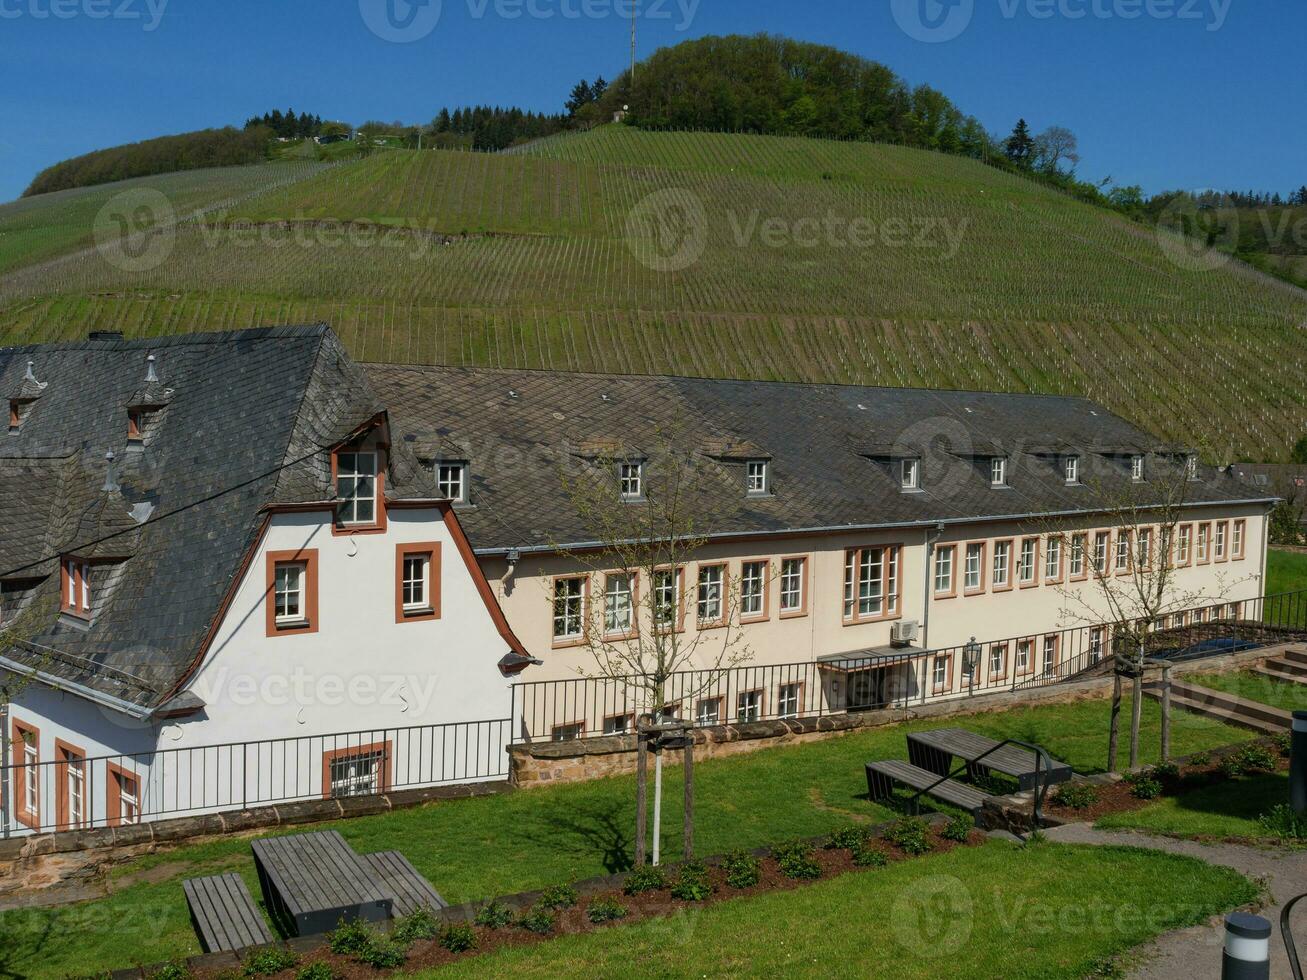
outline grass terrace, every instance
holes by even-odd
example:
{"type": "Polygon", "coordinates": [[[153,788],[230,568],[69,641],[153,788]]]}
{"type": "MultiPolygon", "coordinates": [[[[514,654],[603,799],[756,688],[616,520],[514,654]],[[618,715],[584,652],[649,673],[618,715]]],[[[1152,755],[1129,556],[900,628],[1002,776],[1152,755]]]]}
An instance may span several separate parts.
{"type": "Polygon", "coordinates": [[[1287,772],[1242,777],[1235,782],[1215,783],[1155,801],[1140,809],[1108,815],[1097,821],[1096,826],[1106,829],[1131,829],[1155,834],[1189,838],[1263,840],[1270,835],[1259,819],[1288,800],[1289,793],[1287,772]]]}
{"type": "Polygon", "coordinates": [[[1268,552],[1267,571],[1267,594],[1273,595],[1303,590],[1307,589],[1307,553],[1283,550],[1272,547],[1268,552]]]}
{"type": "Polygon", "coordinates": [[[1251,671],[1221,674],[1187,674],[1185,680],[1213,690],[1229,694],[1287,711],[1307,710],[1307,684],[1279,680],[1251,671]]]}
{"type": "MultiPolygon", "coordinates": [[[[358,852],[400,849],[452,904],[487,898],[630,868],[633,854],[634,779],[617,778],[432,805],[334,824],[358,852]]],[[[0,974],[38,977],[97,972],[198,953],[181,886],[182,878],[234,870],[244,875],[254,895],[259,894],[246,837],[214,841],[145,856],[112,872],[108,897],[58,908],[16,910],[0,914],[0,974]]],[[[899,725],[696,764],[696,847],[705,855],[827,833],[856,820],[877,822],[893,818],[893,810],[867,802],[863,763],[877,758],[905,758],[907,731],[938,726],[937,720],[899,725]]],[[[1097,700],[1072,704],[1035,706],[968,718],[962,723],[987,735],[1037,742],[1081,773],[1101,771],[1106,763],[1107,701],[1097,700]]],[[[1208,719],[1177,712],[1173,725],[1174,752],[1184,754],[1247,740],[1248,733],[1208,719]]],[[[857,883],[831,882],[804,902],[819,916],[839,916],[847,926],[847,896],[857,883]]],[[[676,766],[667,773],[670,798],[664,812],[664,854],[677,858],[681,829],[676,766]]],[[[737,912],[721,911],[710,916],[723,932],[707,943],[716,969],[729,968],[727,938],[742,925],[737,912]]],[[[1144,704],[1144,760],[1156,761],[1160,713],[1155,703],[1144,704]]],[[[594,956],[626,957],[659,934],[653,925],[631,930],[633,946],[594,956]]],[[[1090,947],[1115,950],[1137,940],[1131,935],[1085,946],[1075,956],[1088,956],[1090,947]]],[[[796,931],[842,944],[856,941],[838,930],[817,929],[796,931]]],[[[1092,875],[1065,890],[1069,896],[1110,880],[1092,875]]],[[[1139,880],[1163,880],[1151,870],[1139,880]]],[[[1046,876],[1032,873],[1027,888],[1046,876]]],[[[778,896],[765,902],[789,902],[790,897],[778,896]]],[[[740,966],[745,973],[768,965],[740,966]]],[[[954,874],[971,877],[965,867],[954,874]]]]}

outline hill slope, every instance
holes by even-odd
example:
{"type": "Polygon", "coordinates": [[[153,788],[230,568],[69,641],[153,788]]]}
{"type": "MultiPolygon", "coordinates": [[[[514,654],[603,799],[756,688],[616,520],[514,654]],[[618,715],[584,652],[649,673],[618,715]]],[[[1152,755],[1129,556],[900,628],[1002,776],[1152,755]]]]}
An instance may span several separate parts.
{"type": "Polygon", "coordinates": [[[0,277],[0,331],[9,338],[76,336],[106,326],[139,334],[326,318],[364,359],[718,375],[1085,394],[1177,441],[1212,444],[1214,456],[1282,456],[1306,425],[1307,295],[1233,263],[1209,270],[1180,258],[1146,230],[1039,185],[964,158],[899,147],[790,138],[642,132],[611,126],[544,140],[507,155],[388,151],[312,174],[175,229],[175,239],[156,267],[127,272],[111,253],[33,264],[0,277]]]}

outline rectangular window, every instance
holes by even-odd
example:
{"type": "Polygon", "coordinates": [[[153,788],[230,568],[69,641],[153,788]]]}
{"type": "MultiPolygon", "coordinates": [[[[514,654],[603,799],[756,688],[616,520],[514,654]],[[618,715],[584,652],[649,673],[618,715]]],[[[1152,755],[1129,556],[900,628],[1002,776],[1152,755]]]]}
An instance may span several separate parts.
{"type": "Polygon", "coordinates": [[[1104,652],[1105,629],[1102,627],[1095,627],[1090,630],[1089,641],[1089,657],[1091,665],[1101,662],[1104,652]]]}
{"type": "Polygon", "coordinates": [[[1011,562],[1012,544],[1011,540],[995,541],[992,583],[994,589],[1008,589],[1011,585],[1011,562]]]}
{"type": "Polygon", "coordinates": [[[377,452],[350,452],[336,453],[336,495],[339,502],[337,506],[337,523],[345,527],[370,526],[377,522],[377,452]]]}
{"type": "Polygon", "coordinates": [[[967,545],[964,578],[964,590],[969,593],[974,593],[982,591],[984,587],[985,544],[981,543],[971,543],[967,545]]]}
{"type": "Polygon", "coordinates": [[[619,463],[619,489],[621,498],[625,500],[635,500],[643,498],[643,462],[637,461],[619,463]]]}
{"type": "Polygon", "coordinates": [[[1233,521],[1232,530],[1231,553],[1234,560],[1242,560],[1245,556],[1246,521],[1242,520],[1233,521]]]}
{"type": "Polygon", "coordinates": [[[1060,582],[1062,577],[1062,538],[1055,536],[1048,536],[1045,545],[1045,581],[1052,583],[1060,582]]]}
{"type": "Polygon", "coordinates": [[[722,712],[722,699],[718,697],[701,699],[697,701],[695,715],[697,725],[704,726],[714,726],[720,723],[722,712]]]}
{"type": "Polygon", "coordinates": [[[1005,675],[1006,669],[1007,644],[993,644],[990,649],[989,670],[990,679],[1000,678],[1005,675]]]}
{"type": "Polygon", "coordinates": [[[1198,459],[1197,455],[1189,455],[1186,459],[1186,472],[1189,480],[1197,480],[1199,476],[1198,459]]]}
{"type": "Polygon", "coordinates": [[[766,596],[769,576],[769,563],[765,561],[751,561],[742,563],[740,590],[740,609],[742,621],[752,621],[768,619],[766,596]]]}
{"type": "Polygon", "coordinates": [[[386,768],[387,751],[384,746],[364,746],[359,748],[327,752],[328,777],[327,795],[333,798],[375,795],[383,792],[387,789],[386,768]]]}
{"type": "Polygon", "coordinates": [[[949,671],[951,658],[946,655],[938,655],[933,658],[932,669],[932,679],[935,692],[946,690],[949,685],[949,671]]]}
{"type": "Polygon", "coordinates": [[[1238,602],[1231,602],[1227,608],[1227,615],[1229,619],[1239,621],[1242,617],[1242,603],[1238,602]]]}
{"type": "Polygon", "coordinates": [[[22,810],[26,815],[35,816],[39,813],[39,749],[37,743],[23,741],[22,746],[22,755],[24,770],[23,777],[24,796],[22,810]]]}
{"type": "Polygon", "coordinates": [[[680,627],[680,584],[682,573],[680,569],[657,569],[653,575],[653,618],[655,626],[661,630],[676,629],[680,627]]]}
{"type": "Polygon", "coordinates": [[[275,618],[278,625],[303,622],[305,609],[304,592],[306,573],[306,565],[300,562],[280,562],[276,564],[275,579],[275,618]]]}
{"type": "Polygon", "coordinates": [[[1046,678],[1055,674],[1057,666],[1059,641],[1060,637],[1055,634],[1046,636],[1043,640],[1042,673],[1046,678]]]}
{"type": "Polygon", "coordinates": [[[956,549],[953,545],[939,547],[935,553],[934,590],[936,596],[950,596],[955,593],[954,572],[954,558],[956,549]]]}
{"type": "Polygon", "coordinates": [[[1095,536],[1093,567],[1095,573],[1101,575],[1105,574],[1107,570],[1110,536],[1110,532],[1097,532],[1095,536]]]}
{"type": "Polygon", "coordinates": [[[742,722],[759,721],[762,715],[762,690],[753,690],[755,691],[739,692],[737,699],[737,721],[742,722]]]}
{"type": "Polygon", "coordinates": [[[606,636],[617,637],[629,635],[632,631],[633,623],[633,578],[629,573],[609,574],[606,579],[604,609],[604,628],[606,636]]]}
{"type": "Polygon", "coordinates": [[[556,643],[580,640],[584,634],[584,599],[586,579],[582,577],[556,579],[554,585],[553,616],[553,638],[556,643]]]}
{"type": "Polygon", "coordinates": [[[849,623],[880,619],[898,614],[898,578],[899,546],[853,549],[846,553],[843,619],[849,623]]]}
{"type": "Polygon", "coordinates": [[[140,818],[141,806],[138,776],[129,773],[110,763],[109,772],[111,778],[110,789],[110,803],[108,815],[109,826],[130,825],[138,824],[140,818]]]}
{"type": "Polygon", "coordinates": [[[920,488],[920,460],[915,458],[900,460],[900,476],[902,490],[915,490],[920,488]]]}
{"type": "Polygon", "coordinates": [[[1209,562],[1210,558],[1210,547],[1211,525],[1207,523],[1198,524],[1197,539],[1197,560],[1199,564],[1204,564],[1209,562]]]}
{"type": "Polygon", "coordinates": [[[1029,639],[1022,639],[1017,642],[1016,665],[1015,664],[1017,673],[1026,673],[1030,671],[1033,651],[1033,640],[1029,639]]]}
{"type": "Polygon", "coordinates": [[[430,556],[423,554],[404,555],[401,586],[403,609],[408,610],[425,609],[428,605],[428,575],[430,564],[430,556]]]}
{"type": "Polygon", "coordinates": [[[806,584],[807,558],[787,558],[782,560],[780,587],[780,605],[781,615],[799,615],[806,611],[806,584]]]}
{"type": "Polygon", "coordinates": [[[558,742],[580,739],[584,733],[584,723],[578,722],[553,726],[551,733],[551,741],[558,742]]]}
{"type": "Polygon", "coordinates": [[[40,776],[39,731],[15,720],[12,725],[12,750],[15,763],[21,767],[13,772],[11,786],[14,797],[14,816],[22,824],[33,829],[40,829],[40,776]]]}
{"type": "Polygon", "coordinates": [[[127,414],[128,418],[128,438],[130,442],[141,442],[144,438],[144,417],[145,413],[140,409],[129,409],[127,414]]]}
{"type": "Polygon", "coordinates": [[[764,495],[768,493],[769,485],[768,462],[764,460],[751,460],[746,463],[746,485],[747,493],[751,495],[764,495]]]}
{"type": "Polygon", "coordinates": [[[1131,472],[1132,480],[1136,482],[1141,482],[1144,478],[1144,457],[1141,455],[1134,455],[1131,459],[1131,472]]]}
{"type": "Polygon", "coordinates": [[[793,718],[798,717],[800,709],[802,684],[795,682],[780,685],[778,692],[777,712],[779,718],[793,718]]]}
{"type": "Polygon", "coordinates": [[[725,599],[724,595],[725,577],[725,565],[708,565],[699,567],[697,593],[697,618],[700,626],[711,626],[723,624],[725,617],[725,599]]]}
{"type": "Polygon", "coordinates": [[[1077,484],[1079,476],[1079,468],[1080,458],[1077,456],[1067,456],[1064,460],[1064,475],[1066,484],[1077,484]]]}
{"type": "Polygon", "coordinates": [[[1151,569],[1152,551],[1152,528],[1139,529],[1137,544],[1137,562],[1140,569],[1147,570],[1151,569]]]}
{"type": "Polygon", "coordinates": [[[622,714],[604,718],[603,729],[603,735],[612,735],[625,734],[633,730],[633,716],[629,714],[622,714]]]}
{"type": "Polygon", "coordinates": [[[1227,522],[1221,521],[1214,524],[1214,557],[1216,561],[1222,562],[1227,560],[1227,549],[1228,526],[1227,522]]]}
{"type": "Polygon", "coordinates": [[[89,562],[74,558],[64,558],[61,567],[61,606],[63,611],[82,618],[89,618],[91,614],[92,589],[91,580],[91,566],[89,562]]]}
{"type": "Polygon", "coordinates": [[[1007,459],[1003,457],[995,457],[991,459],[991,486],[996,487],[1001,487],[1006,486],[1007,459]]]}
{"type": "Polygon", "coordinates": [[[1129,571],[1131,562],[1132,540],[1132,531],[1122,529],[1117,532],[1114,568],[1118,574],[1123,574],[1129,571]]]}
{"type": "Polygon", "coordinates": [[[1178,525],[1177,532],[1176,565],[1185,566],[1189,565],[1192,555],[1192,525],[1188,524],[1178,525]]]}
{"type": "Polygon", "coordinates": [[[1073,534],[1071,541],[1070,564],[1070,576],[1074,579],[1082,579],[1087,576],[1086,567],[1086,550],[1087,534],[1073,534]]]}
{"type": "Polygon", "coordinates": [[[440,462],[437,467],[437,477],[439,493],[442,498],[458,503],[467,502],[466,464],[461,462],[440,462]]]}
{"type": "Polygon", "coordinates": [[[1201,608],[1194,610],[1192,618],[1195,624],[1203,623],[1206,618],[1206,610],[1201,608]]]}
{"type": "Polygon", "coordinates": [[[1018,580],[1021,585],[1028,587],[1037,583],[1037,564],[1038,538],[1028,538],[1021,541],[1021,551],[1018,566],[1018,580]]]}
{"type": "Polygon", "coordinates": [[[76,829],[82,826],[86,816],[86,756],[84,751],[55,739],[56,819],[58,830],[76,829]]]}

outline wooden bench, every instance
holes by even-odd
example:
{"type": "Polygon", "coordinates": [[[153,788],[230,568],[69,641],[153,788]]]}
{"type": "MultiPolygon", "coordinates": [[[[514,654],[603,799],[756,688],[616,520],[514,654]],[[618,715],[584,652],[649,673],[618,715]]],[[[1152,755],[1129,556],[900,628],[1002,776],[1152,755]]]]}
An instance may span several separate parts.
{"type": "Polygon", "coordinates": [[[940,781],[940,775],[907,762],[889,760],[865,764],[869,798],[874,801],[885,799],[891,796],[896,783],[918,790],[923,790],[933,786],[927,795],[969,811],[976,816],[989,796],[975,788],[953,780],[940,781]]]}
{"type": "Polygon", "coordinates": [[[275,941],[242,878],[236,872],[217,876],[183,880],[183,887],[196,931],[205,952],[225,952],[271,943],[275,941]]]}
{"type": "Polygon", "coordinates": [[[986,778],[992,770],[1016,778],[1021,791],[1034,789],[1037,782],[1044,787],[1069,780],[1073,774],[1071,768],[1064,763],[1051,759],[1046,763],[1039,761],[1035,753],[1020,746],[1009,744],[999,748],[1000,742],[962,728],[945,728],[911,733],[907,737],[909,759],[914,765],[942,776],[951,772],[953,756],[966,761],[969,779],[978,780],[986,778]]]}
{"type": "Polygon", "coordinates": [[[423,906],[433,912],[448,907],[448,903],[439,894],[426,878],[420,875],[405,856],[396,850],[362,855],[362,859],[373,869],[384,884],[394,895],[394,915],[409,915],[423,906]]]}

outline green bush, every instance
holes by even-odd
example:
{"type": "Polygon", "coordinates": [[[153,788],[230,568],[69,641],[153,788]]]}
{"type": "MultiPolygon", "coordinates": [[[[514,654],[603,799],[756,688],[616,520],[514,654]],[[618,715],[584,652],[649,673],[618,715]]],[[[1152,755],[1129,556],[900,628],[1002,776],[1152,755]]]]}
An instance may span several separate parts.
{"type": "Polygon", "coordinates": [[[1245,773],[1274,773],[1278,767],[1278,762],[1273,752],[1265,746],[1257,744],[1250,744],[1239,751],[1236,756],[1245,773]]]}
{"type": "Polygon", "coordinates": [[[1132,795],[1141,800],[1152,800],[1161,795],[1162,789],[1161,783],[1150,775],[1146,774],[1139,774],[1137,778],[1131,780],[1132,786],[1132,795]]]}
{"type": "Polygon", "coordinates": [[[246,977],[271,976],[295,966],[298,962],[298,955],[286,949],[278,947],[267,947],[254,952],[244,960],[243,972],[246,977]]]}
{"type": "Polygon", "coordinates": [[[373,936],[367,946],[355,954],[355,959],[376,969],[392,969],[403,965],[407,958],[406,946],[391,939],[378,936],[373,936]]]}
{"type": "Polygon", "coordinates": [[[814,858],[811,845],[805,841],[795,840],[772,846],[770,850],[782,874],[793,879],[812,879],[820,876],[820,867],[814,858]]]}
{"type": "Polygon", "coordinates": [[[824,846],[827,849],[844,849],[853,850],[866,844],[872,838],[872,832],[870,828],[862,825],[852,825],[836,831],[831,834],[824,846]]]}
{"type": "Polygon", "coordinates": [[[322,962],[315,962],[301,969],[296,976],[297,980],[336,980],[337,974],[335,970],[327,964],[322,962]]]}
{"type": "Polygon", "coordinates": [[[645,865],[636,868],[629,873],[624,888],[624,892],[629,895],[639,894],[644,892],[660,890],[667,887],[667,876],[661,867],[650,865],[645,865]]]}
{"type": "Polygon", "coordinates": [[[752,887],[759,882],[761,875],[761,862],[756,856],[742,851],[736,851],[726,857],[723,861],[722,866],[726,876],[726,882],[731,888],[742,889],[752,887]]]}
{"type": "Polygon", "coordinates": [[[1210,751],[1205,750],[1193,754],[1189,757],[1188,764],[1195,767],[1202,767],[1208,765],[1211,761],[1212,755],[1210,751]]]}
{"type": "Polygon", "coordinates": [[[590,903],[586,911],[587,918],[593,923],[601,923],[613,921],[623,918],[628,914],[628,909],[612,898],[600,898],[590,903]]]}
{"type": "Polygon", "coordinates": [[[951,819],[941,832],[941,836],[948,840],[960,843],[965,843],[970,839],[970,835],[975,826],[973,819],[961,816],[957,816],[951,819]]]}
{"type": "Polygon", "coordinates": [[[1165,762],[1154,766],[1150,771],[1152,776],[1162,782],[1178,780],[1180,773],[1179,767],[1175,763],[1169,762],[1165,762]]]}
{"type": "Polygon", "coordinates": [[[352,955],[362,951],[371,942],[373,932],[362,923],[356,920],[347,922],[343,921],[328,935],[328,946],[333,953],[344,955],[352,955]]]}
{"type": "Polygon", "coordinates": [[[671,888],[671,895],[679,900],[699,902],[704,900],[712,894],[714,888],[709,880],[708,867],[699,861],[686,863],[681,869],[671,888]]]}
{"type": "Polygon", "coordinates": [[[551,910],[537,905],[530,910],[518,920],[518,924],[529,931],[541,935],[546,935],[553,931],[555,920],[555,916],[551,910]]]}
{"type": "Polygon", "coordinates": [[[169,962],[151,975],[151,980],[188,980],[193,976],[187,965],[183,963],[169,962]]]}
{"type": "Polygon", "coordinates": [[[505,928],[513,922],[513,914],[507,905],[497,900],[493,900],[482,907],[477,913],[474,920],[477,925],[487,928],[494,929],[505,928]]]}
{"type": "Polygon", "coordinates": [[[456,953],[463,952],[473,949],[477,946],[477,936],[472,926],[466,923],[458,923],[449,926],[440,933],[439,945],[447,950],[456,953]]]}
{"type": "Polygon", "coordinates": [[[401,919],[391,934],[397,941],[407,944],[417,940],[434,939],[439,933],[440,929],[439,925],[428,909],[424,907],[401,919]]]}
{"type": "Polygon", "coordinates": [[[1291,841],[1307,841],[1307,818],[1298,816],[1288,804],[1279,804],[1268,813],[1258,818],[1259,824],[1268,836],[1291,841]]]}
{"type": "Polygon", "coordinates": [[[1099,791],[1093,784],[1070,782],[1062,785],[1053,796],[1052,801],[1055,805],[1075,810],[1089,809],[1099,801],[1099,791]]]}
{"type": "Polygon", "coordinates": [[[579,897],[576,889],[568,884],[549,886],[543,891],[539,900],[540,905],[551,910],[559,910],[576,906],[579,897]]]}
{"type": "Polygon", "coordinates": [[[884,839],[909,855],[919,855],[928,852],[933,846],[929,837],[929,826],[923,819],[916,817],[906,817],[890,825],[883,833],[884,839]]]}
{"type": "Polygon", "coordinates": [[[1282,757],[1290,757],[1292,750],[1292,740],[1290,732],[1280,732],[1272,737],[1272,744],[1275,750],[1279,752],[1282,757]]]}
{"type": "Polygon", "coordinates": [[[860,867],[885,867],[888,863],[888,857],[881,851],[867,844],[853,850],[852,855],[853,865],[860,867]]]}

